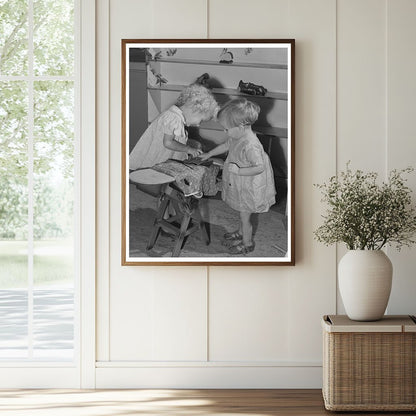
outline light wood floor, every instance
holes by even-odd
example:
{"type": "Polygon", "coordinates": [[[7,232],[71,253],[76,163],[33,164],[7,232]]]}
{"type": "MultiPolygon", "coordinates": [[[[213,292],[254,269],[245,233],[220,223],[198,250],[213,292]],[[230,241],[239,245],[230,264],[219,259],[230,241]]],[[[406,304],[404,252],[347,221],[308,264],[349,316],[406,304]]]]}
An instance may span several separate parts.
{"type": "MultiPolygon", "coordinates": [[[[0,416],[107,416],[152,415],[191,415],[210,416],[231,415],[240,416],[331,415],[357,415],[361,413],[352,413],[330,412],[325,410],[320,390],[169,390],[144,390],[0,390],[0,416]]],[[[394,414],[416,414],[412,412],[406,413],[370,413],[371,416],[381,415],[386,416],[394,414]]]]}

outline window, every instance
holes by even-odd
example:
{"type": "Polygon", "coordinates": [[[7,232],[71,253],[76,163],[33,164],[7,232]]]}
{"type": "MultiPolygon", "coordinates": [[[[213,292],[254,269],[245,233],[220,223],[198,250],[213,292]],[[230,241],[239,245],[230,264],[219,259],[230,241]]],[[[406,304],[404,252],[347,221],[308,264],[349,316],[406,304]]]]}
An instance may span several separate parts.
{"type": "Polygon", "coordinates": [[[78,81],[76,71],[75,0],[0,0],[0,316],[0,360],[72,361],[74,357],[75,311],[75,288],[77,280],[75,247],[78,237],[76,226],[78,213],[77,146],[78,140],[77,101],[78,81]]]}

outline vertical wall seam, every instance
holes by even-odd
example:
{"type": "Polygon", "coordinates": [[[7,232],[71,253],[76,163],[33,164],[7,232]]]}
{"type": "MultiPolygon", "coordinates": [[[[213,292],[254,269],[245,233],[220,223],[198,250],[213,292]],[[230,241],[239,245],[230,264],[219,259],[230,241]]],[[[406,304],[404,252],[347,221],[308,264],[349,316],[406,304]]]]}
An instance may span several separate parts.
{"type": "MultiPolygon", "coordinates": [[[[389,55],[389,27],[388,4],[388,0],[385,0],[384,4],[385,10],[385,39],[384,37],[385,45],[385,94],[384,98],[385,100],[385,144],[384,148],[385,152],[384,159],[385,167],[385,171],[384,176],[386,181],[388,177],[389,164],[388,161],[388,156],[389,124],[388,120],[389,118],[389,55]]],[[[389,252],[389,246],[385,247],[386,254],[390,253],[389,252]]],[[[388,305],[387,310],[388,312],[388,305]]]]}
{"type": "Polygon", "coordinates": [[[385,177],[387,180],[388,174],[388,154],[389,124],[388,120],[389,118],[389,58],[388,60],[389,54],[389,25],[388,4],[388,0],[385,0],[385,177]]]}
{"type": "Polygon", "coordinates": [[[206,36],[208,40],[210,37],[209,24],[210,26],[210,17],[209,19],[210,13],[210,0],[206,0],[206,23],[207,21],[206,30],[206,36]]]}
{"type": "MultiPolygon", "coordinates": [[[[106,23],[107,31],[107,38],[106,40],[108,49],[107,60],[107,81],[106,85],[108,86],[107,95],[107,106],[106,111],[108,123],[107,128],[108,128],[107,137],[108,166],[111,166],[110,161],[111,154],[110,149],[110,134],[111,128],[110,105],[110,96],[111,92],[110,83],[111,78],[110,73],[111,69],[110,60],[110,24],[111,20],[110,0],[107,0],[106,10],[107,9],[106,23]]],[[[107,320],[108,324],[107,339],[107,359],[110,360],[111,356],[111,341],[110,343],[111,335],[111,323],[110,300],[111,294],[110,271],[110,238],[110,202],[111,198],[108,199],[108,212],[107,225],[108,235],[106,247],[108,251],[107,268],[107,288],[108,292],[107,303],[107,320]]],[[[108,195],[111,195],[110,168],[108,169],[108,195]]]]}
{"type": "Polygon", "coordinates": [[[210,347],[209,349],[210,341],[210,321],[209,317],[210,311],[209,302],[210,298],[209,294],[210,280],[210,266],[206,267],[206,361],[209,362],[210,360],[210,347]]]}
{"type": "MultiPolygon", "coordinates": [[[[338,37],[338,0],[335,3],[335,173],[338,173],[338,138],[339,134],[338,129],[338,37]]],[[[335,312],[338,313],[338,273],[337,269],[338,257],[338,243],[335,246],[335,302],[335,312]]]]}

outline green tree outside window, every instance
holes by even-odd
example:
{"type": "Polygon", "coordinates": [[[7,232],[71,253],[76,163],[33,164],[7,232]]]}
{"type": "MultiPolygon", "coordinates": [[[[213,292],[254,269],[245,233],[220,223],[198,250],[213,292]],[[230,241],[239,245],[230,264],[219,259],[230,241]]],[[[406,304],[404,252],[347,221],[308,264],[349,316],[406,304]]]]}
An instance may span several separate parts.
{"type": "MultiPolygon", "coordinates": [[[[0,0],[0,268],[11,254],[11,243],[28,240],[28,228],[29,162],[28,158],[29,135],[33,144],[32,186],[33,200],[33,236],[35,240],[62,240],[72,237],[74,208],[74,72],[74,2],[70,0],[0,0]]],[[[10,276],[11,286],[16,278],[10,276]]]]}

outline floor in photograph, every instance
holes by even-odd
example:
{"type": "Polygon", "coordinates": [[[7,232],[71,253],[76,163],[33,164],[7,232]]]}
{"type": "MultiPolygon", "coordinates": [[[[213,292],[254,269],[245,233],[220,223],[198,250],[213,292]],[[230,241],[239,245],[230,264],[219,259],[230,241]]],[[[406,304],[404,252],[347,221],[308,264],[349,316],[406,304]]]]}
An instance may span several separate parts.
{"type": "MultiPolygon", "coordinates": [[[[251,416],[294,416],[347,415],[351,416],[363,414],[352,412],[331,412],[324,409],[321,390],[316,389],[306,390],[192,390],[56,390],[0,390],[0,412],[2,416],[99,416],[146,415],[156,415],[185,416],[189,415],[210,416],[238,415],[251,416]]],[[[371,416],[390,416],[396,414],[415,414],[411,412],[392,413],[388,412],[371,412],[371,416]]]]}
{"type": "MultiPolygon", "coordinates": [[[[180,257],[230,257],[234,255],[228,253],[228,249],[221,244],[224,233],[238,229],[239,214],[227,206],[220,198],[203,198],[198,202],[203,219],[208,225],[211,243],[207,246],[202,239],[199,231],[188,237],[180,253],[180,257]]],[[[153,249],[145,250],[152,229],[157,207],[157,199],[131,186],[130,191],[130,257],[171,257],[174,242],[170,235],[160,235],[153,249]]],[[[253,221],[255,250],[245,256],[253,257],[284,257],[287,250],[287,237],[285,209],[284,203],[275,205],[268,213],[253,214],[253,221]]]]}

